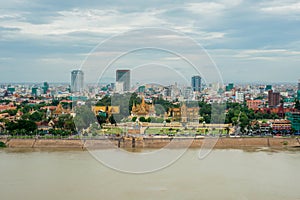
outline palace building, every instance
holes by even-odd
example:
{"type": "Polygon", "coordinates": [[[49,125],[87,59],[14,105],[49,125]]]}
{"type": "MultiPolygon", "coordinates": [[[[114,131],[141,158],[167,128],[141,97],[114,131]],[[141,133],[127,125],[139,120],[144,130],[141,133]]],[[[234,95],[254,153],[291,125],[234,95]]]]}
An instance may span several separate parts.
{"type": "Polygon", "coordinates": [[[108,116],[112,115],[113,114],[119,114],[120,112],[120,107],[118,106],[94,106],[93,105],[92,110],[96,116],[97,114],[98,116],[99,112],[104,112],[108,114],[108,116]]]}
{"type": "Polygon", "coordinates": [[[132,107],[131,114],[135,116],[155,116],[156,112],[155,111],[155,107],[152,103],[151,105],[145,103],[145,101],[143,97],[142,100],[141,104],[138,104],[134,103],[132,107]]]}
{"type": "Polygon", "coordinates": [[[173,118],[173,120],[177,121],[186,122],[199,122],[199,112],[200,108],[197,106],[187,106],[184,102],[180,108],[170,108],[168,114],[169,116],[173,118]]]}

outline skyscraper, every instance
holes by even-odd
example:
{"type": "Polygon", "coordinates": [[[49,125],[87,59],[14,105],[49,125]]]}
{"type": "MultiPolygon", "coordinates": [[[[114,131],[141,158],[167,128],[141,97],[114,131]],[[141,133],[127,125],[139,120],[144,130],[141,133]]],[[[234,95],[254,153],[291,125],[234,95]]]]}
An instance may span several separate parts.
{"type": "Polygon", "coordinates": [[[116,73],[116,83],[123,83],[123,91],[125,92],[130,90],[130,70],[117,70],[116,73]]]}
{"type": "Polygon", "coordinates": [[[201,92],[201,77],[199,76],[194,76],[193,75],[192,80],[191,82],[193,91],[201,92]]]}
{"type": "Polygon", "coordinates": [[[279,105],[280,103],[280,93],[278,92],[274,92],[271,90],[269,90],[268,93],[268,103],[269,107],[275,107],[279,105]]]}
{"type": "Polygon", "coordinates": [[[47,94],[48,90],[49,90],[49,86],[48,82],[44,82],[42,89],[43,89],[43,94],[47,94]]]}
{"type": "Polygon", "coordinates": [[[71,73],[71,92],[82,92],[84,87],[84,74],[82,70],[73,70],[71,73]]]}
{"type": "Polygon", "coordinates": [[[272,90],[272,85],[266,85],[265,90],[267,91],[272,90]]]}
{"type": "Polygon", "coordinates": [[[243,92],[237,91],[235,93],[235,98],[236,102],[244,102],[245,98],[245,96],[243,92]]]}
{"type": "Polygon", "coordinates": [[[298,86],[297,95],[297,99],[300,100],[300,78],[298,81],[298,86]]]}

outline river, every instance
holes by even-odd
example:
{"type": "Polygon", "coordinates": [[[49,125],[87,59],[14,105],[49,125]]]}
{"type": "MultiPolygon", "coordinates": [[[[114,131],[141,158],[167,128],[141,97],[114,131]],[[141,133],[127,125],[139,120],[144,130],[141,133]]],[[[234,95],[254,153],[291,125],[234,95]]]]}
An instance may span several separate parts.
{"type": "Polygon", "coordinates": [[[21,199],[36,200],[79,200],[86,199],[90,200],[99,199],[107,200],[112,199],[123,199],[127,200],[138,199],[162,199],[166,200],[199,199],[281,199],[300,199],[300,151],[290,151],[258,150],[253,151],[232,149],[214,150],[203,160],[198,160],[198,152],[195,148],[189,150],[176,162],[170,166],[156,172],[143,174],[131,174],[119,172],[104,166],[92,157],[87,151],[71,150],[65,151],[61,150],[15,149],[0,149],[0,194],[2,200],[17,200],[21,199]]]}

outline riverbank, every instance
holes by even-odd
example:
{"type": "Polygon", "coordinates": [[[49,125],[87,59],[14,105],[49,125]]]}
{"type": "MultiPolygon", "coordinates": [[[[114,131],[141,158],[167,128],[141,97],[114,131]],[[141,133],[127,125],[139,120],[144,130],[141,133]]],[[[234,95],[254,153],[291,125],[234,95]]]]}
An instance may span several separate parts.
{"type": "Polygon", "coordinates": [[[174,148],[183,148],[187,147],[192,148],[200,148],[204,144],[204,140],[206,142],[216,143],[213,148],[232,148],[255,147],[266,147],[285,148],[300,147],[300,143],[299,139],[295,138],[219,138],[217,141],[216,138],[148,138],[121,138],[117,139],[110,140],[106,139],[89,139],[85,140],[75,139],[0,139],[8,148],[59,148],[82,149],[93,149],[122,148],[161,148],[165,147],[174,148]]]}

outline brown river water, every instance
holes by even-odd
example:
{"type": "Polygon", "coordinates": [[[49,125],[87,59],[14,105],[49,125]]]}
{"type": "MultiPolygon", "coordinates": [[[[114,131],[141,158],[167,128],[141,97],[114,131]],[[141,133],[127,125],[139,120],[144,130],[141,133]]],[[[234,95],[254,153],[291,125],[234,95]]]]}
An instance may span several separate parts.
{"type": "Polygon", "coordinates": [[[0,149],[0,195],[2,200],[18,200],[22,199],[29,200],[80,200],[85,199],[90,200],[99,199],[103,200],[116,199],[130,200],[135,199],[162,199],[166,200],[199,199],[239,199],[243,200],[250,199],[300,199],[300,150],[288,151],[264,149],[249,150],[241,149],[222,149],[214,150],[203,160],[198,160],[198,150],[190,149],[177,161],[168,167],[156,172],[141,174],[132,174],[116,171],[105,166],[93,158],[88,151],[50,149],[46,150],[32,149],[0,149]]]}

